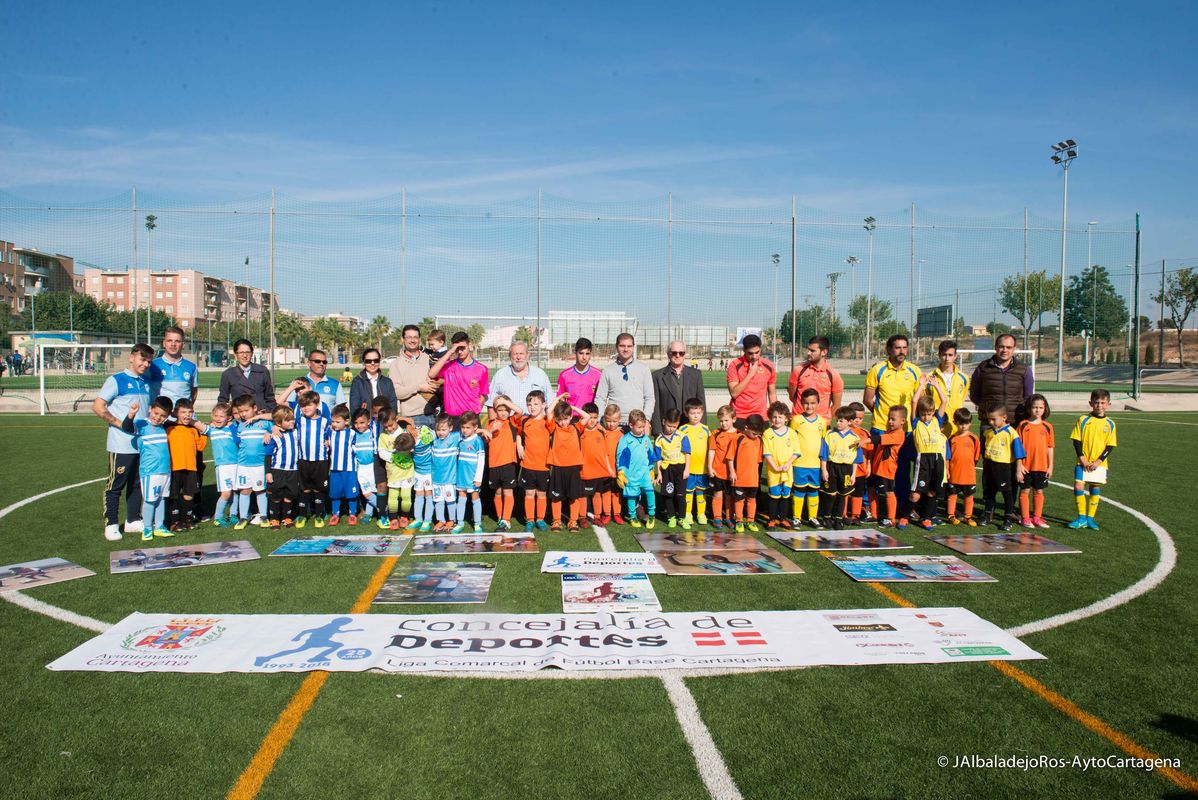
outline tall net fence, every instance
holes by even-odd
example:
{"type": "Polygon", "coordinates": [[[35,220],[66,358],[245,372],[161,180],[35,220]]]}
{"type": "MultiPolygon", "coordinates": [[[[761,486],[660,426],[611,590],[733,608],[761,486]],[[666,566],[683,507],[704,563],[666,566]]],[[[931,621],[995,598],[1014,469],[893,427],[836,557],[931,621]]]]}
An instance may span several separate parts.
{"type": "MultiPolygon", "coordinates": [[[[729,356],[745,332],[758,332],[784,371],[813,335],[828,336],[836,359],[861,366],[880,357],[887,335],[907,333],[917,358],[927,361],[940,338],[955,337],[963,347],[988,348],[994,333],[1013,331],[1021,348],[1036,350],[1042,376],[1057,360],[1062,244],[1061,221],[1020,212],[983,218],[953,216],[912,206],[892,212],[838,213],[799,207],[788,201],[753,207],[715,207],[668,195],[639,202],[586,202],[538,193],[506,202],[441,202],[405,193],[366,201],[306,200],[267,193],[235,201],[201,204],[134,191],[100,201],[67,205],[0,194],[0,241],[11,243],[5,279],[43,292],[20,307],[11,328],[44,338],[75,336],[74,341],[122,341],[159,339],[165,325],[179,322],[205,367],[219,367],[236,338],[249,338],[269,361],[285,364],[317,345],[351,362],[368,343],[396,353],[404,323],[480,334],[496,356],[515,337],[530,341],[539,361],[561,365],[578,337],[590,338],[600,359],[614,351],[616,333],[633,331],[643,358],[662,358],[670,339],[683,339],[696,360],[729,356]],[[81,296],[64,310],[48,274],[39,275],[37,254],[71,258],[97,308],[81,296]],[[276,352],[270,354],[272,293],[276,352]]],[[[1131,379],[1133,313],[1138,306],[1153,331],[1157,314],[1147,273],[1134,297],[1135,222],[1070,223],[1065,239],[1065,368],[1103,370],[1107,380],[1131,379]]],[[[1139,360],[1146,363],[1162,354],[1142,352],[1154,337],[1145,334],[1139,360]]]]}

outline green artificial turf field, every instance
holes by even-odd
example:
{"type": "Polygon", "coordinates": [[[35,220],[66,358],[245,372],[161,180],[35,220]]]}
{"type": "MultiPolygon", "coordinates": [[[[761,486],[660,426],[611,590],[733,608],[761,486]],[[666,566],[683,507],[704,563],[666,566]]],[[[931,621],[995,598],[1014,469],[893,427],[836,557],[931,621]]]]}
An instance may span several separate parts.
{"type": "MultiPolygon", "coordinates": [[[[1127,756],[1125,751],[988,663],[821,668],[688,678],[684,682],[740,796],[748,798],[835,797],[1027,797],[1148,798],[1182,796],[1198,774],[1198,699],[1194,653],[1198,627],[1198,567],[1192,559],[1194,479],[1188,471],[1198,439],[1198,414],[1123,414],[1106,496],[1140,511],[1164,527],[1177,549],[1176,567],[1156,589],[1104,613],[1023,638],[1048,660],[1004,663],[1042,684],[1059,706],[1070,703],[1125,737],[1122,744],[1181,761],[1177,773],[1122,767],[952,768],[958,755],[1055,758],[1127,756]]],[[[333,673],[256,795],[263,798],[704,798],[712,795],[677,717],[666,687],[659,678],[530,680],[333,673]]],[[[159,674],[50,672],[44,666],[95,633],[6,602],[0,604],[0,645],[6,682],[0,758],[8,768],[5,797],[225,797],[294,694],[309,678],[303,674],[159,674]]],[[[101,535],[99,482],[26,504],[0,517],[0,565],[59,555],[94,570],[97,576],[31,589],[27,597],[109,623],[134,612],[211,613],[342,613],[349,610],[382,562],[378,559],[266,558],[241,564],[130,575],[108,575],[107,553],[138,546],[134,537],[108,544],[101,535]]],[[[1107,503],[1099,509],[1100,532],[1065,529],[1074,514],[1072,490],[1051,486],[1045,511],[1054,527],[1043,534],[1082,549],[1082,555],[963,558],[999,579],[993,584],[888,585],[898,596],[919,606],[964,606],[1000,626],[1011,627],[1087,606],[1137,583],[1157,565],[1163,550],[1146,524],[1107,503]]],[[[854,583],[817,554],[776,548],[807,571],[795,576],[704,578],[652,576],[664,611],[881,608],[893,602],[869,584],[854,583]]],[[[91,416],[12,416],[0,417],[0,508],[59,487],[100,477],[106,468],[103,427],[91,416]]],[[[488,602],[473,606],[375,606],[372,613],[560,612],[559,579],[539,573],[541,555],[494,556],[496,574],[488,602]]],[[[599,550],[595,533],[538,533],[540,549],[599,550]]],[[[292,534],[251,528],[235,535],[252,541],[263,557],[292,534]]],[[[920,553],[948,554],[914,528],[894,534],[920,553]]],[[[205,525],[170,543],[218,541],[234,535],[205,525]]],[[[639,551],[631,528],[610,527],[617,550],[639,551]]],[[[1053,416],[1062,445],[1076,415],[1053,416]]]]}

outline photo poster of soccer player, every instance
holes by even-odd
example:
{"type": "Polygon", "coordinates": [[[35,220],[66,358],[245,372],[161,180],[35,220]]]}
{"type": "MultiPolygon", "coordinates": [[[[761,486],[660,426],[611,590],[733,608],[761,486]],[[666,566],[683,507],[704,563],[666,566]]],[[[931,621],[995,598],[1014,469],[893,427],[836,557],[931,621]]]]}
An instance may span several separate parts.
{"type": "Polygon", "coordinates": [[[504,534],[454,534],[417,536],[412,544],[411,555],[436,555],[522,553],[535,553],[539,552],[534,533],[506,533],[504,534]]]}
{"type": "Polygon", "coordinates": [[[940,536],[930,536],[926,538],[949,549],[968,555],[1035,555],[1058,554],[1078,554],[1082,551],[1074,547],[1054,541],[1033,533],[1001,533],[993,534],[940,536]]]}
{"type": "Polygon", "coordinates": [[[563,609],[565,613],[623,612],[658,612],[662,610],[651,581],[646,573],[614,574],[567,574],[561,574],[561,586],[563,609]]]}
{"type": "Polygon", "coordinates": [[[257,560],[260,556],[249,541],[240,540],[169,547],[114,551],[110,553],[110,573],[115,574],[152,571],[166,569],[181,568],[257,560]]]}
{"type": "Polygon", "coordinates": [[[904,544],[893,537],[876,531],[863,529],[859,530],[812,532],[784,531],[770,531],[769,536],[794,551],[819,551],[824,550],[835,551],[911,549],[911,545],[904,544]]]}
{"type": "Polygon", "coordinates": [[[685,551],[664,551],[653,553],[668,575],[674,576],[719,575],[724,576],[747,575],[801,574],[805,571],[777,551],[763,547],[753,550],[685,551]]]}
{"type": "Polygon", "coordinates": [[[767,549],[767,546],[750,535],[709,532],[681,532],[677,533],[639,534],[635,536],[638,543],[648,552],[693,551],[743,550],[754,550],[767,549]]]}
{"type": "Polygon", "coordinates": [[[387,578],[374,599],[373,604],[478,604],[486,602],[494,575],[495,565],[481,562],[415,562],[399,564],[387,578]]]}
{"type": "Polygon", "coordinates": [[[0,592],[29,589],[38,586],[56,583],[77,578],[95,576],[95,572],[61,558],[47,558],[39,560],[19,563],[0,567],[0,592]]]}
{"type": "Polygon", "coordinates": [[[869,556],[840,556],[830,555],[825,558],[856,581],[869,582],[997,582],[995,578],[953,556],[899,555],[873,557],[869,556]]]}
{"type": "Polygon", "coordinates": [[[273,556],[401,556],[412,538],[411,536],[367,535],[357,536],[318,536],[298,537],[287,541],[269,555],[273,556]]]}

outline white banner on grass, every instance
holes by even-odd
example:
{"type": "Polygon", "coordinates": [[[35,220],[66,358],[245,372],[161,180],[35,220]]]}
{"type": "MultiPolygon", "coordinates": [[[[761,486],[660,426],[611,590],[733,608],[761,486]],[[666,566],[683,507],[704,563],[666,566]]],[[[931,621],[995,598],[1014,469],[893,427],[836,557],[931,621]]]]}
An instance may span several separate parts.
{"type": "Polygon", "coordinates": [[[53,670],[216,673],[221,672],[275,673],[279,672],[384,670],[397,672],[479,670],[526,672],[553,666],[568,670],[593,670],[810,666],[1038,659],[1042,656],[996,626],[963,608],[883,609],[632,614],[322,615],[209,615],[133,614],[47,666],[53,670]]]}
{"type": "Polygon", "coordinates": [[[640,552],[614,552],[610,553],[586,551],[550,551],[545,554],[541,568],[542,573],[623,574],[664,574],[665,570],[652,553],[640,552]]]}

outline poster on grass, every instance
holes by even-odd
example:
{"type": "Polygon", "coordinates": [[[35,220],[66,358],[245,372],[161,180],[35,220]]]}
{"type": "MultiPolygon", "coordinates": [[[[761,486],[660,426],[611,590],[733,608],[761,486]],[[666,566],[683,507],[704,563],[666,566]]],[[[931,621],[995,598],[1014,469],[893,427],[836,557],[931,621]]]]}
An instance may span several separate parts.
{"type": "Polygon", "coordinates": [[[772,669],[809,666],[926,663],[1044,658],[1008,633],[964,608],[890,608],[879,609],[650,613],[529,614],[307,614],[303,615],[133,614],[48,665],[54,671],[244,673],[388,671],[414,673],[529,672],[552,667],[574,671],[691,669],[772,669]]]}
{"type": "Polygon", "coordinates": [[[576,552],[550,551],[545,554],[541,567],[543,573],[595,573],[618,574],[651,573],[661,574],[665,571],[651,553],[641,552],[602,552],[582,551],[576,552]]]}
{"type": "Polygon", "coordinates": [[[996,579],[954,556],[901,555],[875,557],[865,556],[827,556],[828,560],[856,581],[873,582],[995,582],[996,579]]]}
{"type": "Polygon", "coordinates": [[[675,576],[720,575],[724,576],[741,575],[802,574],[803,570],[779,552],[764,547],[758,550],[674,551],[658,552],[653,554],[666,573],[675,576]]]}
{"type": "Polygon", "coordinates": [[[95,575],[93,571],[61,558],[49,558],[39,560],[19,563],[0,567],[0,592],[20,590],[95,575]]]}
{"type": "Polygon", "coordinates": [[[857,530],[813,532],[791,531],[770,531],[768,536],[795,551],[822,551],[910,549],[911,545],[904,544],[892,536],[872,530],[863,529],[857,530]]]}
{"type": "Polygon", "coordinates": [[[114,551],[110,554],[110,573],[114,574],[152,571],[230,563],[259,559],[259,555],[249,541],[240,540],[169,547],[114,551]]]}
{"type": "Polygon", "coordinates": [[[497,533],[495,534],[437,534],[416,536],[412,544],[411,555],[438,555],[520,553],[532,553],[539,552],[534,533],[497,533]]]}
{"type": "Polygon", "coordinates": [[[675,533],[639,534],[635,537],[639,544],[648,552],[679,551],[734,550],[751,550],[766,549],[766,545],[750,535],[707,531],[708,532],[688,531],[675,533]]]}
{"type": "Polygon", "coordinates": [[[495,569],[493,564],[474,562],[436,562],[400,563],[387,578],[374,599],[373,604],[451,603],[458,604],[483,603],[487,600],[495,569]]]}
{"type": "Polygon", "coordinates": [[[968,555],[1029,555],[1052,554],[1075,554],[1083,552],[1071,546],[1054,541],[1033,533],[1002,533],[996,534],[932,536],[926,538],[949,549],[968,555]]]}
{"type": "Polygon", "coordinates": [[[661,606],[648,575],[644,573],[616,574],[562,574],[561,581],[563,611],[567,613],[622,612],[661,612],[661,606]]]}
{"type": "Polygon", "coordinates": [[[287,541],[268,555],[273,556],[397,556],[402,555],[412,537],[391,535],[358,535],[354,536],[311,536],[297,537],[287,541]]]}

